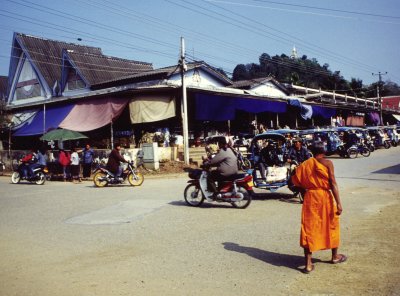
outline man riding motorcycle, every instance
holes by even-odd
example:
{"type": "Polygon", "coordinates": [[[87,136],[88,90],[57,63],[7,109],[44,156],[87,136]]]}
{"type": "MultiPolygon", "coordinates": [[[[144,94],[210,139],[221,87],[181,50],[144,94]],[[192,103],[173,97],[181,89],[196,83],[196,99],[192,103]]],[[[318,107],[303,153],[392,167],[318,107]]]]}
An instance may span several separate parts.
{"type": "Polygon", "coordinates": [[[218,142],[219,150],[217,154],[212,158],[204,161],[204,164],[218,168],[210,172],[210,177],[212,181],[221,181],[229,179],[232,176],[238,174],[238,165],[237,158],[231,147],[229,147],[227,139],[225,137],[221,137],[221,138],[218,142]]]}
{"type": "Polygon", "coordinates": [[[120,166],[120,162],[126,163],[128,162],[120,153],[121,148],[120,144],[116,144],[114,149],[111,152],[108,158],[108,163],[107,161],[106,169],[113,173],[115,177],[120,179],[120,177],[122,173],[122,167],[120,166]]]}

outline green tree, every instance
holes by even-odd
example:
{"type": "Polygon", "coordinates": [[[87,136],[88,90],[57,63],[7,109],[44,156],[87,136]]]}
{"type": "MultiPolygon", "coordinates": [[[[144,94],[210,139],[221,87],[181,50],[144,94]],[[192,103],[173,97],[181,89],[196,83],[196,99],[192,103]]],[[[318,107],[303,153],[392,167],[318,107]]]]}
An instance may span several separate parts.
{"type": "Polygon", "coordinates": [[[232,78],[233,81],[245,80],[250,79],[250,77],[246,67],[244,64],[239,64],[234,68],[232,78]]]}

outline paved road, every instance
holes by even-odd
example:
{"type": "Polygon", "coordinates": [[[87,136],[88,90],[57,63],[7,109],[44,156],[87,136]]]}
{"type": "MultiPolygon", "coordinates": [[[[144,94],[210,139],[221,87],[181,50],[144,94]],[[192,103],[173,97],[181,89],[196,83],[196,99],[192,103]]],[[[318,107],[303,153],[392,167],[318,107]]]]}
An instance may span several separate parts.
{"type": "MultiPolygon", "coordinates": [[[[58,182],[48,182],[42,186],[26,184],[11,185],[8,177],[0,177],[0,295],[252,295],[289,295],[294,287],[301,286],[301,279],[305,276],[297,270],[303,263],[302,252],[298,245],[300,213],[301,206],[284,188],[273,194],[263,191],[256,191],[255,199],[248,209],[242,210],[234,209],[228,204],[206,204],[200,208],[187,207],[183,200],[183,190],[186,184],[186,177],[147,179],[141,187],[120,186],[104,188],[95,188],[90,181],[77,184],[58,182]]],[[[400,147],[387,150],[377,150],[369,158],[347,159],[333,158],[344,206],[342,222],[344,248],[352,238],[346,230],[391,205],[399,205],[400,160],[400,147]]],[[[329,260],[329,253],[322,253],[316,256],[316,260],[329,260]]],[[[321,272],[329,267],[320,266],[321,272]]]]}

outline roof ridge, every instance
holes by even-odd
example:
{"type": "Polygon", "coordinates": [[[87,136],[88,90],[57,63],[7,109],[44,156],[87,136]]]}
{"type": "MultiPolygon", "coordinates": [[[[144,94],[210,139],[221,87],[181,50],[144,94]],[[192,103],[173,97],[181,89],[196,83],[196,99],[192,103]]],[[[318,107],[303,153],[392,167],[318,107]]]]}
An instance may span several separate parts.
{"type": "Polygon", "coordinates": [[[17,35],[23,37],[27,37],[34,38],[40,40],[53,42],[61,44],[65,44],[79,47],[86,48],[91,48],[99,50],[101,53],[102,49],[99,47],[90,46],[86,45],[83,45],[75,43],[63,41],[46,38],[32,35],[23,33],[16,32],[17,35]]]}
{"type": "Polygon", "coordinates": [[[98,57],[104,57],[110,59],[116,60],[129,62],[137,64],[150,65],[152,65],[152,63],[140,61],[127,59],[118,57],[101,54],[92,53],[84,52],[79,52],[69,49],[65,49],[68,53],[72,53],[78,55],[82,55],[98,57]]]}

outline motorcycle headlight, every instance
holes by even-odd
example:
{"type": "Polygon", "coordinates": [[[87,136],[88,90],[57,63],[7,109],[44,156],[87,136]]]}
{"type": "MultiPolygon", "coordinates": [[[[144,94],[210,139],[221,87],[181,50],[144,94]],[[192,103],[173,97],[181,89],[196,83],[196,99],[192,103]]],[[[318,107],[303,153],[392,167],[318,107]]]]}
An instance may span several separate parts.
{"type": "Polygon", "coordinates": [[[44,168],[43,171],[44,173],[48,173],[48,171],[49,173],[48,168],[44,168]]]}

